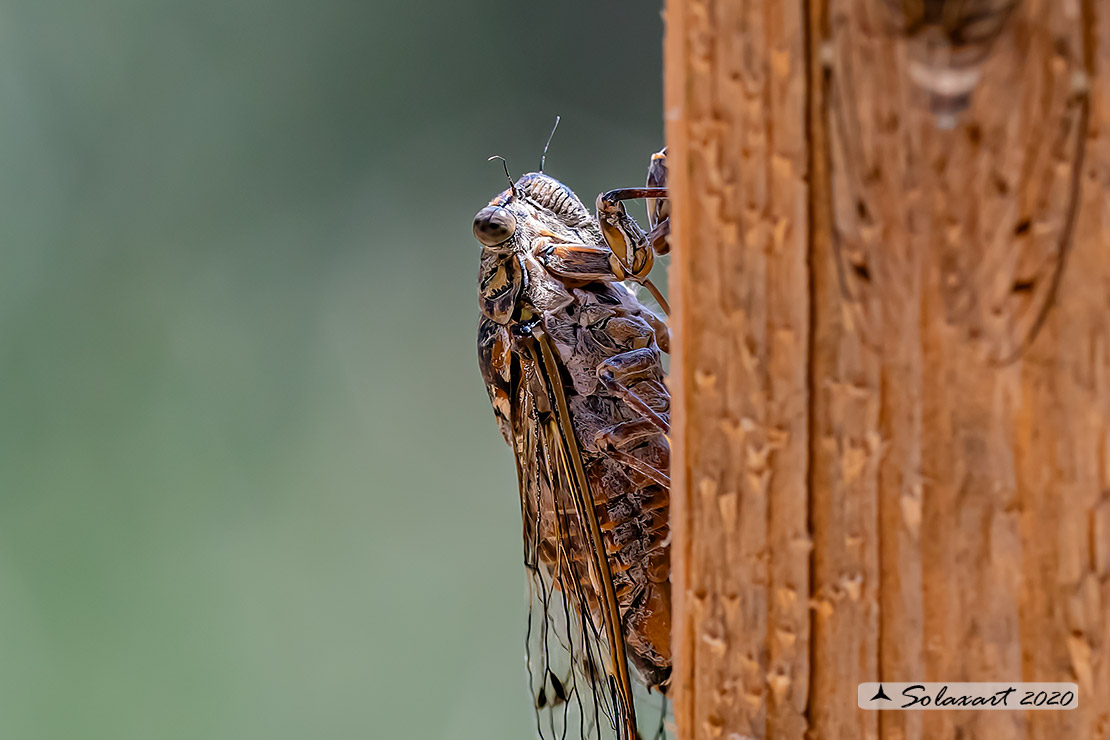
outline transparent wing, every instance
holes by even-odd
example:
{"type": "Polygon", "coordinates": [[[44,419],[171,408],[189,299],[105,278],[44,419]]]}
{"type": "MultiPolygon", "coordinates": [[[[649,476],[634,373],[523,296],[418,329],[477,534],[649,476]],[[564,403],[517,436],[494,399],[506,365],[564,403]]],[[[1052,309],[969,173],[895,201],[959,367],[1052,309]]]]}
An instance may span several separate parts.
{"type": "Polygon", "coordinates": [[[529,575],[531,595],[527,632],[528,671],[536,710],[537,731],[542,738],[616,738],[626,740],[636,737],[634,712],[623,639],[605,553],[596,548],[600,535],[592,505],[593,499],[583,476],[581,456],[573,437],[564,432],[569,421],[557,370],[551,374],[552,357],[545,363],[542,343],[547,337],[541,333],[524,344],[531,350],[521,354],[522,373],[515,395],[513,426],[522,511],[525,564],[529,575]]]}

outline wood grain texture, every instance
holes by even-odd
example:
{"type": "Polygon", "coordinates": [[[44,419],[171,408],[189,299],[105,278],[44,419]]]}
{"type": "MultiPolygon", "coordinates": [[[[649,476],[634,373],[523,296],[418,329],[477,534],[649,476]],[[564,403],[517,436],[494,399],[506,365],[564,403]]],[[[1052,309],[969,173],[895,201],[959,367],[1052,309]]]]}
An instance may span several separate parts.
{"type": "Polygon", "coordinates": [[[1110,738],[1110,9],[1096,0],[1025,0],[995,45],[969,109],[952,130],[940,130],[906,73],[906,45],[884,25],[873,0],[760,1],[669,0],[667,7],[666,114],[674,230],[673,495],[676,719],[680,738],[1110,738]],[[854,706],[857,682],[883,679],[1073,681],[1080,685],[1080,709],[1070,712],[863,713],[854,706]],[[1050,306],[1031,346],[1024,348],[1044,304],[1050,306]]]}
{"type": "Polygon", "coordinates": [[[678,245],[698,245],[674,256],[677,349],[672,368],[673,391],[679,398],[671,432],[682,457],[673,465],[675,547],[681,567],[674,571],[676,629],[676,721],[684,738],[803,736],[808,679],[810,541],[807,518],[809,288],[808,284],[804,18],[801,3],[709,2],[670,2],[667,17],[667,123],[671,185],[678,194],[673,215],[678,245]]]}

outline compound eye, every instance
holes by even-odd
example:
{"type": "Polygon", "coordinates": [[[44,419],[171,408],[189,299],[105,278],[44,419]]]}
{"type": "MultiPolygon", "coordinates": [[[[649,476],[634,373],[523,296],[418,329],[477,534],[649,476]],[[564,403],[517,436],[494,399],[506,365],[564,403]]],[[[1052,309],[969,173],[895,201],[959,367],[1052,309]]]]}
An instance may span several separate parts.
{"type": "Polygon", "coordinates": [[[487,206],[476,214],[473,224],[473,232],[478,241],[486,246],[492,247],[503,243],[514,235],[516,227],[516,218],[506,209],[499,206],[487,206]]]}

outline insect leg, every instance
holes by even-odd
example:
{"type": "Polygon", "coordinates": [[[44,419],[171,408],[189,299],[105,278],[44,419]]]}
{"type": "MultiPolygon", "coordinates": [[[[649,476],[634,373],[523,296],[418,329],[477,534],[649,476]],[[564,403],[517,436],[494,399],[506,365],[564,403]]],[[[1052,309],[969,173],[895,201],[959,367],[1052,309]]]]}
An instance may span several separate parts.
{"type": "Polygon", "coordinates": [[[654,244],[661,235],[653,230],[655,236],[652,240],[626,211],[623,201],[639,198],[664,199],[668,193],[665,187],[642,187],[615,189],[599,195],[596,202],[598,222],[604,238],[619,264],[614,268],[613,272],[645,285],[669,316],[669,307],[660,292],[648,277],[654,262],[654,244]]]}
{"type": "Polygon", "coordinates": [[[611,190],[599,195],[598,201],[606,205],[605,210],[610,211],[611,207],[623,201],[642,198],[650,198],[655,199],[662,198],[666,198],[668,194],[666,187],[646,187],[624,188],[619,188],[611,190]]]}
{"type": "MultiPolygon", "coordinates": [[[[626,451],[663,432],[655,419],[644,417],[622,422],[600,430],[595,435],[595,445],[604,454],[659,485],[669,489],[670,485],[670,478],[666,469],[662,470],[626,451]]],[[[652,390],[651,395],[655,396],[655,404],[640,397],[646,395],[644,385],[655,381],[641,381],[637,388],[641,393],[628,392],[650,407],[666,409],[665,405],[659,403],[658,398],[666,398],[664,389],[652,390]]]]}
{"type": "Polygon", "coordinates": [[[561,279],[584,282],[601,281],[620,281],[631,279],[643,284],[652,294],[664,312],[669,315],[669,306],[665,298],[647,277],[641,279],[629,273],[619,257],[610,248],[584,244],[560,244],[544,247],[536,256],[550,273],[561,279]]]}
{"type": "Polygon", "coordinates": [[[636,420],[627,424],[640,424],[650,428],[650,435],[639,434],[640,430],[622,430],[620,424],[607,430],[600,430],[597,437],[597,445],[600,451],[614,460],[659,485],[669,489],[670,485],[670,478],[666,471],[660,470],[654,466],[621,449],[642,440],[646,436],[655,436],[661,432],[650,422],[646,420],[636,420]],[[626,431],[630,433],[628,437],[622,436],[626,431]]]}
{"type": "Polygon", "coordinates": [[[615,189],[599,195],[596,204],[599,225],[606,242],[625,270],[632,279],[640,280],[645,278],[653,265],[654,253],[646,234],[633,218],[627,214],[623,201],[638,198],[664,198],[667,194],[666,188],[653,188],[644,187],[615,189]]]}
{"type": "Polygon", "coordinates": [[[669,402],[665,389],[659,389],[654,386],[657,382],[650,376],[658,367],[658,357],[655,351],[649,348],[631,350],[615,355],[600,363],[597,370],[597,376],[606,387],[636,410],[657,429],[665,434],[669,433],[669,422],[660,415],[645,396],[654,396],[651,400],[664,411],[669,402]]]}
{"type": "Polygon", "coordinates": [[[598,430],[595,435],[595,443],[600,448],[608,448],[625,449],[633,447],[644,440],[659,434],[660,430],[653,421],[645,418],[639,418],[623,422],[598,430]]]}
{"type": "Polygon", "coordinates": [[[604,247],[582,244],[559,244],[543,248],[537,256],[546,269],[556,277],[567,280],[587,282],[600,281],[617,281],[625,279],[623,272],[617,274],[613,268],[621,269],[610,249],[604,247]]]}
{"type": "MultiPolygon", "coordinates": [[[[661,255],[666,254],[671,250],[668,239],[670,228],[669,220],[671,211],[668,198],[648,198],[647,203],[648,222],[651,229],[648,234],[648,240],[655,252],[661,255]]],[[[646,182],[647,187],[665,188],[667,186],[668,172],[666,161],[666,146],[662,150],[652,155],[646,182]]]]}
{"type": "Polygon", "coordinates": [[[670,227],[670,221],[669,216],[654,225],[646,236],[648,242],[656,253],[662,255],[669,253],[670,249],[669,241],[670,227]]]}

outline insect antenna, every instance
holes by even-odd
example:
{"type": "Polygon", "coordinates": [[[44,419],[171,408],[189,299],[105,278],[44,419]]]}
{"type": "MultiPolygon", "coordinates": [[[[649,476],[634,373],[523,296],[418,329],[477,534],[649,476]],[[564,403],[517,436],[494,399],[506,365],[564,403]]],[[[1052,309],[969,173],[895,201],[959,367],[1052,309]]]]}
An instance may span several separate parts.
{"type": "Polygon", "coordinates": [[[518,197],[519,195],[515,187],[515,184],[512,177],[509,172],[507,166],[507,162],[505,158],[499,155],[493,155],[486,160],[491,162],[495,159],[502,161],[503,168],[510,185],[510,189],[514,197],[518,197]]]}
{"type": "Polygon", "coordinates": [[[555,122],[544,147],[541,157],[541,163],[539,172],[543,173],[545,165],[546,155],[550,144],[557,129],[561,119],[560,115],[556,115],[555,122]]]}

